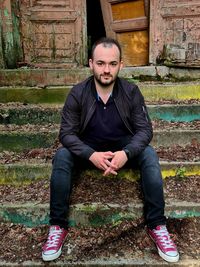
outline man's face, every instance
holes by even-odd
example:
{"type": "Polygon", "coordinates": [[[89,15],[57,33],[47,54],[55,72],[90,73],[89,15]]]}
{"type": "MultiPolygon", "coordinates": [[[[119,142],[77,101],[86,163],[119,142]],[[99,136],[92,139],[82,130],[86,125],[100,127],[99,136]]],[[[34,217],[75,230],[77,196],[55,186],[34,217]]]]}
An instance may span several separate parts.
{"type": "Polygon", "coordinates": [[[117,77],[119,72],[122,67],[122,62],[120,59],[120,53],[117,46],[113,44],[114,45],[106,45],[106,48],[103,44],[99,44],[94,50],[93,59],[90,59],[89,62],[90,69],[93,71],[94,77],[97,83],[103,87],[106,87],[112,84],[113,84],[117,77]]]}

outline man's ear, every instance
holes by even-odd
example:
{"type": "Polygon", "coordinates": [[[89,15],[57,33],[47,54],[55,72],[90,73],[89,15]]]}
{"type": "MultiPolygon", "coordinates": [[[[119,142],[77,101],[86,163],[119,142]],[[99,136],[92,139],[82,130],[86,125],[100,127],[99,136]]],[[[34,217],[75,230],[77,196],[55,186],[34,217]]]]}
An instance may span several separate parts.
{"type": "Polygon", "coordinates": [[[93,60],[91,59],[89,59],[89,65],[90,69],[93,69],[93,60]]]}
{"type": "Polygon", "coordinates": [[[120,70],[123,68],[124,64],[122,60],[120,62],[120,70]]]}

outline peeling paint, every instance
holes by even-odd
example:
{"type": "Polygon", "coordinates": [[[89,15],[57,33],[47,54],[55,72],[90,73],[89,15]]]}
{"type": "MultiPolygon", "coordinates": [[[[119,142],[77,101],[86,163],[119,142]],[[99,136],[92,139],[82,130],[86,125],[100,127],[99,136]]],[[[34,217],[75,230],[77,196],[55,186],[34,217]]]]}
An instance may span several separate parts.
{"type": "Polygon", "coordinates": [[[17,12],[18,6],[18,1],[6,1],[6,2],[2,4],[3,7],[4,8],[2,14],[1,13],[2,19],[2,49],[3,53],[4,65],[8,68],[15,68],[17,65],[17,63],[22,56],[22,52],[20,40],[19,27],[19,20],[17,16],[18,10],[17,12]],[[5,8],[3,5],[7,5],[6,6],[5,8]]]}
{"type": "Polygon", "coordinates": [[[3,11],[5,17],[9,17],[9,13],[7,9],[5,8],[3,11]]]}
{"type": "Polygon", "coordinates": [[[169,217],[175,218],[178,219],[184,218],[195,217],[200,217],[200,212],[195,210],[189,210],[191,211],[183,210],[174,210],[176,211],[169,212],[169,217]]]}
{"type": "MultiPolygon", "coordinates": [[[[143,204],[141,201],[140,203],[130,204],[128,206],[114,205],[108,203],[107,205],[102,205],[97,203],[89,204],[79,204],[70,206],[70,210],[69,219],[70,226],[77,227],[87,225],[95,227],[100,226],[107,224],[111,224],[115,226],[119,224],[125,220],[132,220],[140,218],[143,216],[143,204]]],[[[20,204],[12,206],[1,205],[0,210],[0,220],[5,222],[9,222],[23,224],[29,227],[32,227],[43,224],[48,224],[49,216],[49,205],[45,204],[38,204],[27,203],[26,205],[20,204]]],[[[200,217],[200,206],[194,203],[189,203],[179,202],[175,204],[173,203],[166,205],[166,216],[172,218],[177,218],[200,217]]]]}

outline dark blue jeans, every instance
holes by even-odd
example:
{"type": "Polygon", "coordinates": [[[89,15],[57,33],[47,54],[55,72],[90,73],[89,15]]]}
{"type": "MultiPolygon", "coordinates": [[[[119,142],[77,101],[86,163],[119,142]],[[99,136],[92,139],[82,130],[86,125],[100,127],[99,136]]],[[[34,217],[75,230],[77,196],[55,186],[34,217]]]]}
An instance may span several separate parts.
{"type": "MultiPolygon", "coordinates": [[[[166,219],[164,215],[164,205],[165,207],[163,192],[163,184],[159,162],[158,157],[155,151],[151,146],[147,146],[138,156],[128,161],[125,167],[127,167],[140,170],[141,182],[144,198],[144,214],[147,226],[152,229],[158,225],[166,223],[166,219]]],[[[68,228],[68,224],[69,200],[70,196],[72,187],[72,180],[74,168],[91,167],[92,164],[88,161],[87,162],[76,157],[66,148],[60,148],[56,153],[53,160],[53,168],[51,177],[50,190],[50,225],[59,225],[64,228],[68,228]]]]}

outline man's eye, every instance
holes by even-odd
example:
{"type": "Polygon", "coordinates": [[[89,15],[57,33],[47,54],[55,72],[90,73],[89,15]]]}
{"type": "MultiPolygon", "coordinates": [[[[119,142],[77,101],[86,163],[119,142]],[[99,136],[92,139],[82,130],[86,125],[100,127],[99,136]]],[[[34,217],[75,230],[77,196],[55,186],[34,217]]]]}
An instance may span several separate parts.
{"type": "Polygon", "coordinates": [[[116,66],[117,64],[118,63],[114,62],[110,64],[113,66],[116,66]]]}
{"type": "Polygon", "coordinates": [[[102,66],[104,64],[101,62],[97,62],[98,67],[99,66],[102,66]]]}

